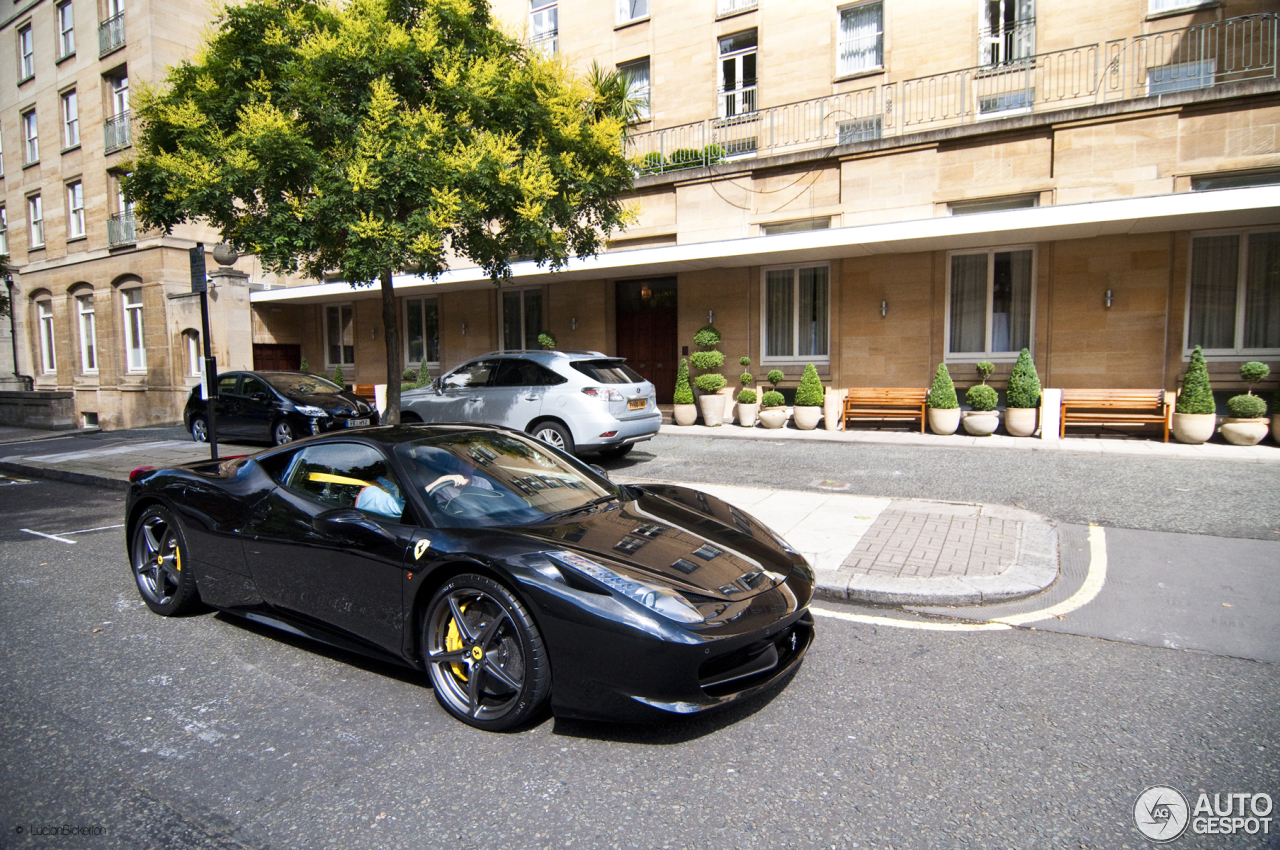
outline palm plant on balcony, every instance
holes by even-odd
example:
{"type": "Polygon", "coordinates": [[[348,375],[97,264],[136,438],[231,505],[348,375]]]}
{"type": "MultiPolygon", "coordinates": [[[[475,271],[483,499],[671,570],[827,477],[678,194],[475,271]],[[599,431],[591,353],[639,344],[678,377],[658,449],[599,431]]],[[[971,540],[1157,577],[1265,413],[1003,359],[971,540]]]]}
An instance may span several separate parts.
{"type": "Polygon", "coordinates": [[[1038,374],[1028,349],[1023,347],[1007,384],[1006,397],[1005,428],[1011,436],[1031,436],[1036,430],[1037,409],[1039,407],[1042,389],[1038,374]]]}
{"type": "Polygon", "coordinates": [[[1269,367],[1262,362],[1252,361],[1244,364],[1240,367],[1241,378],[1249,385],[1247,393],[1231,397],[1226,404],[1231,415],[1224,419],[1221,429],[1224,437],[1233,445],[1248,446],[1256,445],[1266,436],[1268,429],[1265,400],[1252,392],[1254,385],[1266,379],[1270,373],[1269,367]]]}
{"type": "Polygon", "coordinates": [[[1212,436],[1216,427],[1216,409],[1206,363],[1201,348],[1197,344],[1192,353],[1172,417],[1171,430],[1179,442],[1195,445],[1203,443],[1212,436]]]}

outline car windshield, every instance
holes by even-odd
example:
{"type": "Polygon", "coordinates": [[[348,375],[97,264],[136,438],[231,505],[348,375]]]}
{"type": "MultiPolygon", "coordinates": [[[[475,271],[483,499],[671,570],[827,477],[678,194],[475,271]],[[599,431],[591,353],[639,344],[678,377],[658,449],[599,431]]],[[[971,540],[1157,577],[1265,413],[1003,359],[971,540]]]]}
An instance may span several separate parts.
{"type": "Polygon", "coordinates": [[[495,432],[462,432],[397,445],[396,452],[413,486],[421,496],[436,527],[475,527],[537,525],[558,514],[573,512],[613,498],[617,490],[567,461],[543,449],[537,441],[495,432]]]}
{"type": "Polygon", "coordinates": [[[627,366],[622,359],[610,359],[608,360],[593,360],[572,362],[572,367],[598,383],[606,384],[640,383],[645,379],[634,370],[627,366]]]}
{"type": "Polygon", "coordinates": [[[342,387],[324,378],[314,375],[298,374],[269,373],[262,375],[276,390],[286,395],[315,395],[336,394],[342,392],[342,387]]]}

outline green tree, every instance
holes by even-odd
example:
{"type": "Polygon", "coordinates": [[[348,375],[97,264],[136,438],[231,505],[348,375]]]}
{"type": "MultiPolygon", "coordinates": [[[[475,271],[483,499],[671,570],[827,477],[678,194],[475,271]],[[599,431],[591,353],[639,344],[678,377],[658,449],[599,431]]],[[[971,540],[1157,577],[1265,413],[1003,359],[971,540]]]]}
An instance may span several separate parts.
{"type": "Polygon", "coordinates": [[[223,6],[196,59],[171,69],[161,89],[140,91],[134,106],[141,130],[125,191],[143,225],[168,230],[183,221],[202,220],[218,230],[223,241],[259,257],[266,269],[320,279],[333,272],[356,287],[380,284],[387,363],[387,423],[399,422],[401,343],[392,276],[401,271],[435,277],[446,271],[450,253],[474,261],[497,285],[509,277],[512,257],[522,257],[556,270],[574,256],[594,255],[629,217],[618,197],[632,185],[623,153],[625,90],[612,83],[603,90],[494,27],[486,0],[252,0],[223,6]]]}
{"type": "Polygon", "coordinates": [[[1216,409],[1206,364],[1200,346],[1194,348],[1184,377],[1182,390],[1177,399],[1175,411],[1184,414],[1214,414],[1216,409]]]}

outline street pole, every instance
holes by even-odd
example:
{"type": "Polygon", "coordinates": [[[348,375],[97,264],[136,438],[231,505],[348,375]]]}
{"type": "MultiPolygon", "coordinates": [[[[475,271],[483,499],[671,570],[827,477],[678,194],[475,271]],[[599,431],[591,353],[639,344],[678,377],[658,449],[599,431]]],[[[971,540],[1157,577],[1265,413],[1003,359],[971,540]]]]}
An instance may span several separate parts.
{"type": "Polygon", "coordinates": [[[206,272],[204,244],[198,242],[194,248],[190,249],[190,259],[192,290],[200,295],[204,364],[205,398],[208,426],[208,435],[211,453],[211,460],[218,460],[216,411],[217,379],[216,359],[211,354],[210,330],[207,295],[208,283],[206,272]]]}

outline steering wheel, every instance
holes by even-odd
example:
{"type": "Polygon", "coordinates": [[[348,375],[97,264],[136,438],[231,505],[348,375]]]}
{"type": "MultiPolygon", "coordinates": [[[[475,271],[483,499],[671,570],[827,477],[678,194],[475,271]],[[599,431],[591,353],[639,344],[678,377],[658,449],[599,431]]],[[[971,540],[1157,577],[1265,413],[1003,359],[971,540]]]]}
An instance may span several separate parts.
{"type": "Polygon", "coordinates": [[[454,516],[485,516],[501,510],[503,505],[511,496],[504,491],[488,489],[467,485],[462,488],[458,495],[440,505],[441,509],[454,516]]]}

